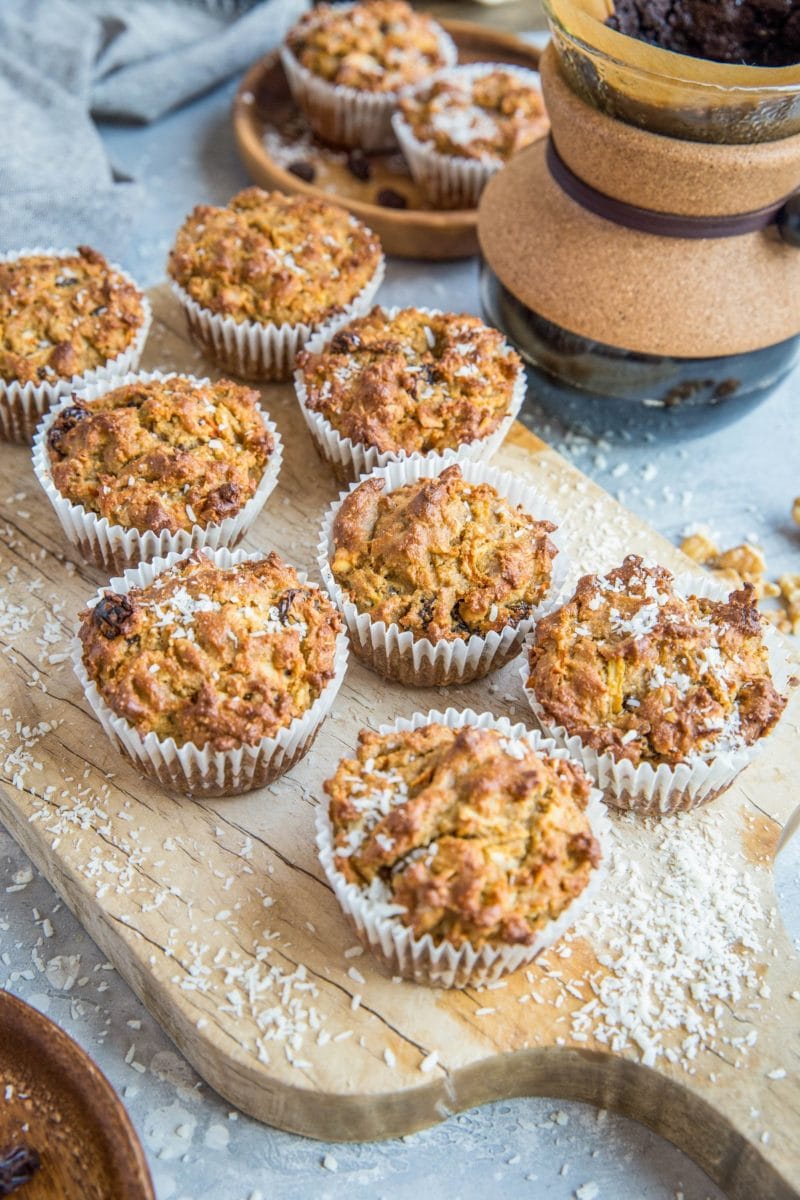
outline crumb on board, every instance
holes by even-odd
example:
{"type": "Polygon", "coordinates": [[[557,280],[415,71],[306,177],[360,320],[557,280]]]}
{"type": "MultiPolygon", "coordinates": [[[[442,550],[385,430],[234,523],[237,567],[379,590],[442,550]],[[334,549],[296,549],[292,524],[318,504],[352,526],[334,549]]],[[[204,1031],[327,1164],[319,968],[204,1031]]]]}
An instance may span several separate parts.
{"type": "MultiPolygon", "coordinates": [[[[767,568],[765,557],[761,548],[749,542],[743,542],[724,551],[719,550],[710,532],[701,526],[687,531],[680,544],[681,551],[695,562],[710,569],[717,577],[735,587],[748,582],[754,586],[758,600],[779,599],[781,607],[764,609],[764,616],[783,633],[800,636],[800,575],[785,574],[776,581],[766,578],[767,568]]],[[[796,520],[800,520],[800,496],[792,509],[796,520]]]]}

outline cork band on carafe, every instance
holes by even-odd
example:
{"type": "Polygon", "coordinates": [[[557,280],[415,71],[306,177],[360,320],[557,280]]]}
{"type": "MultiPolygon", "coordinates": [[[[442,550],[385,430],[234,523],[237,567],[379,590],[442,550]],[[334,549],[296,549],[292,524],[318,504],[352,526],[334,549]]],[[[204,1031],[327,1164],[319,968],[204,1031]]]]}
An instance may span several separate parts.
{"type": "Polygon", "coordinates": [[[574,173],[560,155],[551,134],[547,142],[546,155],[547,164],[552,177],[565,194],[585,209],[607,220],[636,231],[663,237],[691,239],[728,238],[761,231],[776,222],[783,239],[797,246],[795,235],[796,220],[784,220],[784,216],[794,215],[799,203],[800,193],[794,193],[762,208],[739,214],[704,216],[685,215],[663,212],[641,207],[615,198],[598,190],[574,173]]]}

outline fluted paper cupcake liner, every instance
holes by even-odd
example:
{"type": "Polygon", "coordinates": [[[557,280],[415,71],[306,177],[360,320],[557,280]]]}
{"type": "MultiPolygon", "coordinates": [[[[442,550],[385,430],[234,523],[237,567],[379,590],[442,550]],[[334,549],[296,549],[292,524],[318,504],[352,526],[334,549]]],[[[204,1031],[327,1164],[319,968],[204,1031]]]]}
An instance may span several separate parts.
{"type": "MultiPolygon", "coordinates": [[[[202,526],[196,523],[188,530],[154,532],[150,530],[143,531],[114,524],[64,497],[55,486],[47,447],[47,435],[58,414],[74,402],[71,396],[62,399],[43,419],[34,438],[33,465],[34,471],[57,516],[70,543],[79,549],[84,558],[105,569],[122,571],[143,561],[206,546],[213,549],[235,546],[251,527],[277,483],[282,459],[282,443],[277,429],[266,413],[261,412],[264,427],[274,440],[274,447],[255,492],[238,513],[219,522],[202,526]]],[[[174,378],[175,373],[154,372],[132,373],[95,384],[75,394],[76,399],[91,401],[123,385],[174,378]]],[[[207,385],[210,380],[182,375],[199,386],[207,385]]]]}
{"type": "Polygon", "coordinates": [[[261,323],[250,320],[239,321],[214,313],[198,304],[177,282],[171,281],[172,291],[184,311],[191,340],[207,358],[221,368],[242,379],[258,382],[278,382],[290,379],[296,356],[316,330],[323,326],[334,331],[368,310],[383,279],[385,271],[385,260],[382,255],[373,276],[352,301],[338,312],[317,323],[261,323]]]}
{"type": "MultiPolygon", "coordinates": [[[[384,451],[342,436],[325,417],[309,409],[307,405],[307,392],[302,372],[299,368],[294,374],[294,385],[300,408],[313,441],[319,455],[330,467],[337,481],[344,485],[364,474],[395,461],[407,461],[427,457],[422,452],[384,451]]],[[[486,438],[461,443],[448,451],[456,454],[460,461],[488,460],[497,451],[509,432],[522,406],[526,395],[527,382],[524,368],[521,364],[513,386],[508,411],[496,429],[486,438]]],[[[310,353],[320,353],[341,326],[337,325],[335,329],[327,326],[315,333],[304,348],[310,353]]],[[[401,306],[385,309],[388,319],[394,319],[402,310],[401,306]]],[[[418,311],[429,316],[441,316],[441,310],[420,307],[418,311]]],[[[512,349],[504,344],[503,351],[512,349]]]]}
{"type": "MultiPolygon", "coordinates": [[[[86,672],[82,657],[82,644],[76,636],[73,640],[72,655],[74,669],[94,713],[115,748],[145,775],[155,779],[169,790],[197,797],[235,795],[265,787],[287,771],[309,751],[320,728],[332,707],[346,672],[348,658],[347,635],[342,631],[337,637],[333,677],[305,714],[294,719],[274,736],[228,751],[216,751],[190,743],[178,746],[173,738],[159,739],[154,731],[142,736],[128,721],[114,713],[86,672]]],[[[131,588],[148,586],[159,574],[193,552],[188,550],[154,560],[111,580],[107,586],[119,594],[127,594],[131,588]]],[[[258,560],[264,556],[226,549],[206,549],[202,551],[217,566],[227,568],[242,562],[258,560]]],[[[96,604],[106,591],[103,587],[88,604],[96,604]]],[[[309,582],[303,572],[297,572],[303,584],[309,582]]]]}
{"type": "Polygon", "coordinates": [[[398,624],[372,620],[368,613],[361,613],[335,580],[330,564],[333,547],[333,524],[343,501],[366,478],[384,478],[386,493],[420,479],[437,477],[446,467],[457,464],[468,483],[490,485],[512,506],[519,505],[536,520],[549,520],[558,527],[562,520],[550,503],[532,486],[518,476],[478,463],[463,461],[453,454],[417,457],[379,468],[350,487],[329,509],[324,519],[318,544],[317,562],[324,585],[345,620],[353,653],[369,667],[387,678],[412,686],[439,686],[472,682],[499,668],[518,654],[549,597],[559,597],[563,592],[569,571],[569,561],[557,528],[550,537],[559,551],[552,565],[551,581],[547,596],[528,618],[499,632],[433,643],[427,638],[416,638],[410,630],[401,631],[398,624]]]}
{"type": "MultiPolygon", "coordinates": [[[[44,414],[65,395],[105,379],[118,377],[137,368],[152,323],[152,311],[148,300],[131,276],[114,264],[109,264],[110,269],[118,274],[139,291],[143,313],[143,321],[134,339],[128,348],[101,366],[87,370],[69,379],[60,379],[34,384],[0,380],[0,441],[24,443],[31,441],[44,414]]],[[[25,248],[12,253],[0,254],[0,262],[9,262],[34,255],[66,257],[75,255],[75,249],[25,248]]]]}
{"type": "MultiPolygon", "coordinates": [[[[392,119],[393,132],[413,178],[427,200],[437,208],[452,210],[476,208],[483,190],[493,175],[505,165],[502,158],[477,159],[445,153],[438,150],[433,143],[420,141],[415,135],[401,111],[396,111],[392,119]]],[[[538,72],[507,64],[481,63],[460,66],[437,72],[436,79],[452,76],[472,81],[499,69],[516,75],[540,91],[538,72]]],[[[426,80],[415,87],[405,91],[406,96],[424,90],[432,81],[426,80]]]]}
{"type": "MultiPolygon", "coordinates": [[[[280,51],[282,65],[294,100],[305,116],[313,132],[325,141],[338,146],[361,149],[368,152],[393,149],[396,144],[391,117],[396,110],[399,92],[372,92],[332,83],[315,74],[302,65],[285,43],[280,51]]],[[[446,66],[455,65],[458,55],[457,47],[448,34],[441,30],[439,36],[440,47],[446,66]]],[[[339,5],[342,11],[353,5],[339,5]]]]}
{"type": "MultiPolygon", "coordinates": [[[[525,648],[525,664],[520,671],[524,692],[543,733],[581,763],[600,789],[608,806],[644,815],[659,816],[693,809],[709,803],[726,791],[760,751],[765,737],[742,749],[720,752],[710,758],[672,766],[662,763],[655,766],[648,762],[634,764],[628,760],[617,761],[611,753],[600,753],[549,719],[533,691],[527,685],[530,672],[527,659],[530,640],[525,648]]],[[[765,626],[763,632],[773,683],[779,692],[785,693],[791,672],[789,661],[778,636],[771,627],[765,626]]],[[[674,587],[678,594],[725,600],[731,590],[714,579],[685,574],[676,577],[674,587]]]]}
{"type": "MultiPolygon", "coordinates": [[[[592,789],[586,812],[592,832],[600,844],[602,856],[600,865],[593,869],[589,883],[558,917],[542,926],[534,942],[528,945],[475,947],[468,943],[457,947],[445,941],[436,944],[429,933],[418,939],[399,919],[401,908],[371,896],[363,889],[348,881],[335,865],[333,835],[326,803],[318,804],[316,826],[320,861],[339,904],[362,942],[393,974],[419,983],[448,988],[485,985],[532,962],[536,957],[563,936],[594,900],[602,883],[609,842],[609,822],[599,790],[592,789]]],[[[472,710],[458,711],[450,707],[444,712],[418,713],[379,728],[382,734],[413,730],[434,722],[456,729],[467,726],[498,730],[507,737],[526,741],[532,748],[555,758],[568,759],[569,754],[538,733],[488,713],[477,714],[472,710]]]]}

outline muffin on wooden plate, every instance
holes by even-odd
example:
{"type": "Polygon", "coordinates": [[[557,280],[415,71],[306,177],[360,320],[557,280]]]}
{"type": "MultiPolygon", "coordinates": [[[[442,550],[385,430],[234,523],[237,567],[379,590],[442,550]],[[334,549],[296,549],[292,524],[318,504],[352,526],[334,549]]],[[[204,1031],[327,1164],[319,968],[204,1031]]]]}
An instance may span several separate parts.
{"type": "Polygon", "coordinates": [[[367,310],[385,273],[379,238],[342,208],[314,197],[289,196],[252,187],[236,194],[225,208],[197,205],[179,231],[167,265],[174,292],[184,309],[191,338],[215,364],[241,377],[256,380],[279,380],[289,378],[296,354],[315,329],[327,324],[335,328],[367,310]]]}
{"type": "Polygon", "coordinates": [[[83,613],[72,661],[92,708],[112,742],[137,768],[169,788],[192,795],[230,795],[266,786],[306,754],[333,703],[346,671],[347,647],[339,616],[325,593],[273,553],[264,557],[237,551],[202,549],[158,559],[111,581],[83,613]]]}
{"type": "Polygon", "coordinates": [[[63,395],[82,386],[136,369],[152,319],[149,302],[129,277],[88,245],[72,250],[24,250],[0,256],[0,440],[29,441],[44,413],[63,395]]]}
{"type": "Polygon", "coordinates": [[[536,623],[523,680],[532,707],[544,731],[580,759],[613,805],[649,812],[665,812],[706,803],[726,789],[753,757],[762,739],[773,729],[787,702],[780,692],[789,677],[777,640],[758,612],[751,584],[729,594],[714,580],[691,577],[676,580],[666,568],[646,565],[639,556],[632,555],[605,576],[584,575],[571,599],[536,623]]]}
{"type": "Polygon", "coordinates": [[[558,525],[548,503],[521,479],[476,463],[455,464],[452,459],[432,456],[379,469],[356,485],[329,510],[323,525],[317,558],[323,582],[345,618],[354,654],[380,674],[409,685],[428,686],[470,682],[499,667],[518,653],[545,597],[557,595],[567,568],[550,536],[558,525]]]}
{"type": "Polygon", "coordinates": [[[259,406],[259,392],[236,382],[154,372],[134,374],[100,384],[62,400],[43,420],[34,442],[33,467],[71,543],[97,565],[118,571],[144,560],[197,546],[234,546],[252,525],[277,482],[283,448],[276,428],[259,406]]]}
{"type": "Polygon", "coordinates": [[[294,98],[315,133],[329,143],[371,151],[385,149],[395,145],[391,122],[400,90],[457,61],[457,50],[449,36],[429,15],[414,11],[405,0],[371,0],[365,3],[331,5],[323,3],[305,13],[288,34],[280,56],[294,98]]]}
{"type": "Polygon", "coordinates": [[[317,828],[321,861],[339,903],[361,939],[395,975],[445,987],[485,984],[531,961],[571,925],[597,889],[607,820],[600,798],[581,766],[540,735],[486,713],[432,712],[359,734],[355,757],[343,759],[325,786],[330,805],[319,805],[317,828]]]}
{"type": "Polygon", "coordinates": [[[384,309],[379,306],[336,331],[322,330],[312,338],[298,358],[295,387],[305,420],[320,455],[328,463],[339,481],[345,483],[380,465],[418,455],[453,450],[461,460],[489,459],[507,435],[524,399],[526,384],[522,361],[498,331],[483,324],[477,317],[414,307],[384,309]]]}
{"type": "Polygon", "coordinates": [[[399,108],[393,119],[393,128],[412,175],[427,199],[438,208],[460,209],[476,208],[482,191],[488,181],[515,153],[548,133],[549,125],[536,72],[508,65],[485,63],[452,68],[406,92],[399,98],[399,108]]]}

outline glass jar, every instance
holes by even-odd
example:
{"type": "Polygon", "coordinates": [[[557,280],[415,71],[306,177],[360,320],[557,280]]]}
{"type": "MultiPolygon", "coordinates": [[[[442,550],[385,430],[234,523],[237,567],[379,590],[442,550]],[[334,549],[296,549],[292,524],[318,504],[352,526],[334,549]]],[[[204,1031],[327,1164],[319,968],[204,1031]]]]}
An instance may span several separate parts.
{"type": "Polygon", "coordinates": [[[608,28],[604,23],[614,6],[605,0],[543,0],[562,72],[575,92],[587,102],[611,116],[661,135],[695,141],[734,144],[770,141],[800,133],[800,64],[777,68],[723,64],[668,51],[608,28]]]}
{"type": "Polygon", "coordinates": [[[481,263],[481,302],[486,319],[513,342],[528,368],[532,396],[540,406],[566,424],[594,435],[694,437],[735,420],[768,397],[797,361],[800,335],[767,347],[745,353],[703,358],[687,358],[632,352],[577,335],[535,313],[504,287],[487,263],[481,263]]]}

